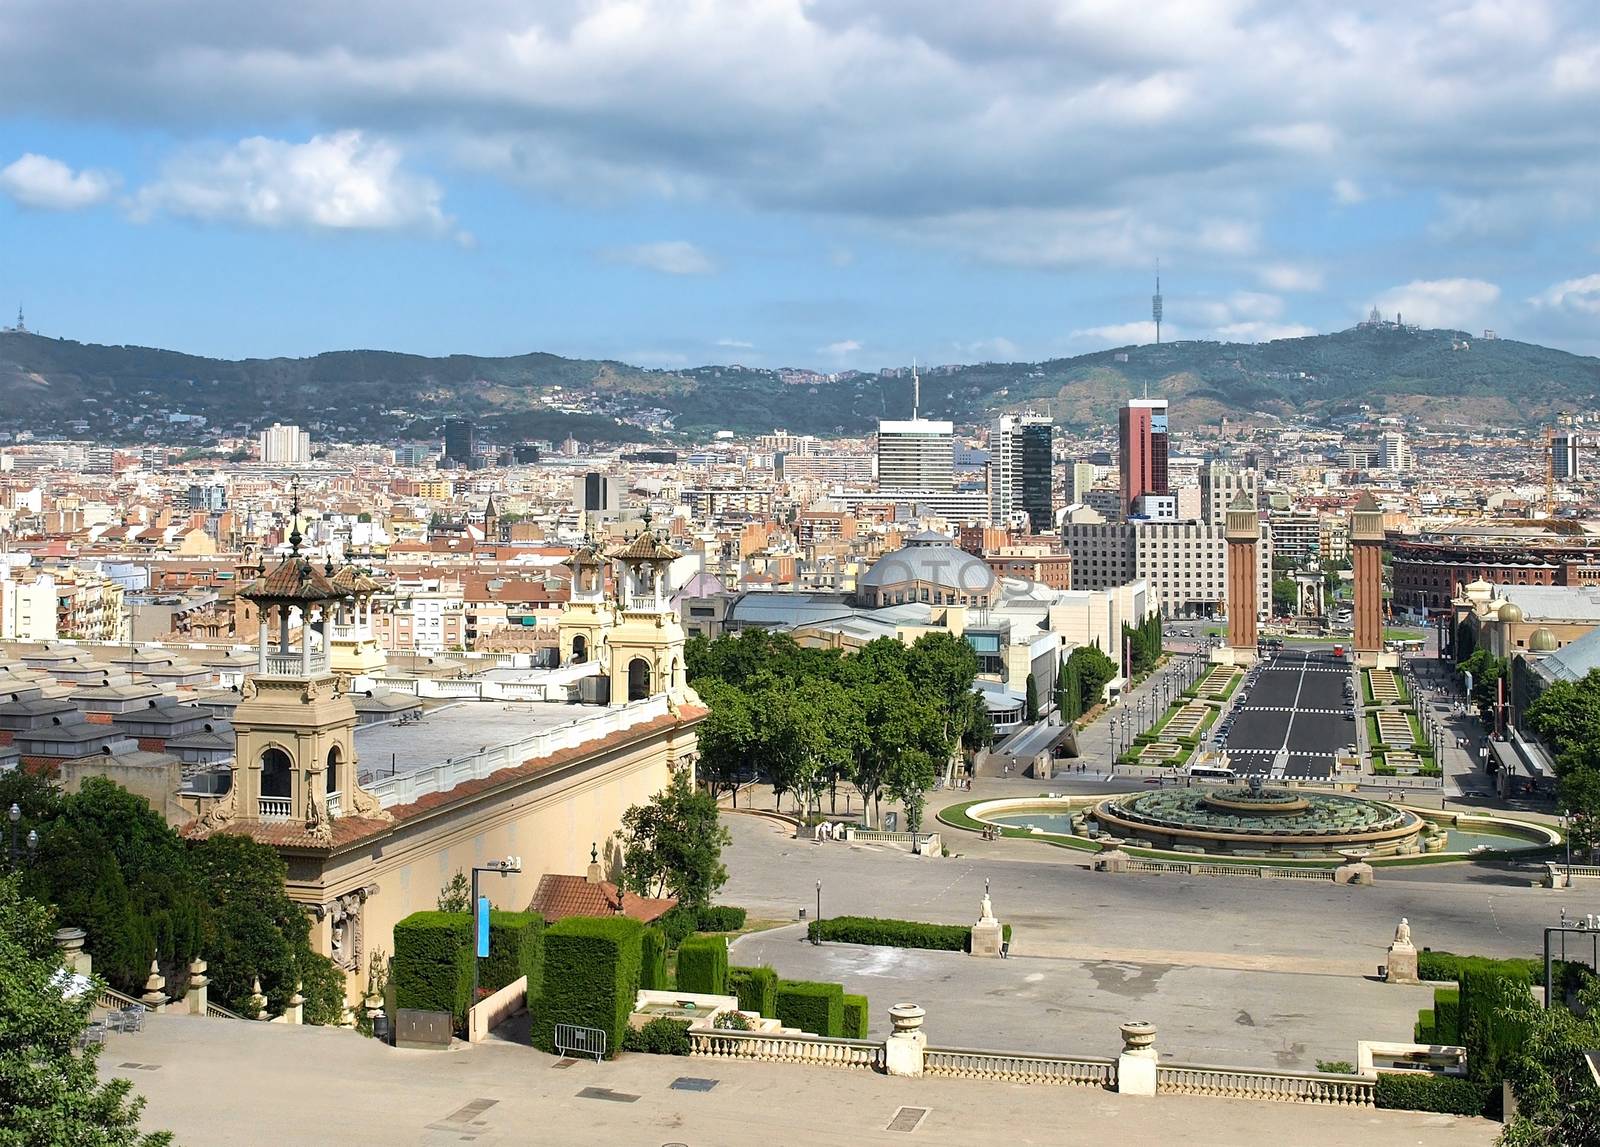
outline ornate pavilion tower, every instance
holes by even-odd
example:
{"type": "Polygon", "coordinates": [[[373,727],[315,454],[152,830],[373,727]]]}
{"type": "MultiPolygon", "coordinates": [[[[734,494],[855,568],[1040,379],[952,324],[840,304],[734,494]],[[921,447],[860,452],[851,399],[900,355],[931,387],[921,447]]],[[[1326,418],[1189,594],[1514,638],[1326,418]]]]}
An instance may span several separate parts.
{"type": "Polygon", "coordinates": [[[592,540],[586,539],[568,564],[573,573],[569,602],[558,620],[560,663],[564,665],[597,662],[604,668],[607,663],[606,649],[607,637],[617,619],[612,605],[605,597],[605,554],[592,540]]]}
{"type": "Polygon", "coordinates": [[[684,654],[685,634],[669,596],[668,571],[671,563],[682,555],[657,536],[646,513],[643,533],[610,556],[623,567],[619,572],[620,621],[605,637],[609,660],[610,702],[614,706],[662,693],[681,696],[685,685],[684,654]]]}
{"type": "Polygon", "coordinates": [[[244,680],[241,700],[231,718],[237,741],[229,793],[201,818],[200,827],[212,830],[230,822],[298,822],[313,839],[329,839],[332,819],[342,814],[388,820],[375,799],[358,788],[354,738],[357,716],[350,698],[338,690],[326,647],[317,649],[313,641],[313,622],[321,618],[325,632],[332,626],[332,607],[344,595],[299,552],[301,537],[297,522],[290,536],[291,555],[270,572],[258,564],[256,579],[238,592],[256,608],[259,624],[257,666],[244,680]]]}
{"type": "Polygon", "coordinates": [[[388,588],[349,562],[335,572],[330,561],[323,572],[333,590],[340,595],[325,614],[322,632],[330,668],[340,683],[341,691],[348,690],[353,679],[382,669],[387,663],[386,654],[375,634],[373,626],[374,599],[388,588]]]}
{"type": "Polygon", "coordinates": [[[1241,489],[1227,509],[1225,519],[1227,619],[1227,652],[1232,665],[1249,665],[1256,659],[1258,646],[1259,578],[1258,547],[1260,543],[1259,515],[1253,502],[1241,489]]]}

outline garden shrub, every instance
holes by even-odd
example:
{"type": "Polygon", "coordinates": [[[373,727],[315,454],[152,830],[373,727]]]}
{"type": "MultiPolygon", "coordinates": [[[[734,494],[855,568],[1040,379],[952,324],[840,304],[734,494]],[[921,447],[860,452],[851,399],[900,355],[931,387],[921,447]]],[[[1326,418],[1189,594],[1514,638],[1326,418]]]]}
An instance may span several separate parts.
{"type": "Polygon", "coordinates": [[[654,926],[660,929],[666,936],[670,948],[676,949],[681,942],[698,929],[698,915],[695,909],[679,905],[666,912],[654,922],[654,926]]]}
{"type": "Polygon", "coordinates": [[[1471,1116],[1482,1116],[1488,1108],[1491,1091],[1497,1092],[1499,1087],[1463,1077],[1438,1075],[1420,1072],[1383,1072],[1378,1075],[1374,1093],[1375,1107],[1382,1108],[1447,1113],[1471,1116]]]}
{"type": "Polygon", "coordinates": [[[639,988],[643,990],[665,991],[671,988],[667,972],[667,938],[659,928],[645,927],[641,939],[641,967],[639,988]]]}
{"type": "Polygon", "coordinates": [[[1526,1033],[1521,1014],[1531,1007],[1527,981],[1518,969],[1480,968],[1467,967],[1462,970],[1460,981],[1458,1023],[1461,1044],[1467,1048],[1469,1074],[1473,1079],[1495,1085],[1497,1097],[1504,1060],[1514,1053],[1526,1033]]]}
{"type": "Polygon", "coordinates": [[[1437,1044],[1441,1042],[1437,1037],[1435,1012],[1431,1009],[1423,1009],[1418,1011],[1418,1018],[1414,1028],[1414,1042],[1429,1045],[1437,1044]]]}
{"type": "Polygon", "coordinates": [[[490,914],[490,954],[481,961],[480,982],[484,988],[495,991],[526,975],[530,992],[537,992],[542,979],[544,936],[545,926],[541,914],[529,912],[506,912],[492,910],[490,914]]]}
{"type": "Polygon", "coordinates": [[[767,1018],[774,1018],[776,1014],[776,990],[778,978],[774,970],[768,966],[753,967],[730,967],[728,979],[729,991],[736,995],[742,1011],[755,1012],[767,1018]]]}
{"type": "Polygon", "coordinates": [[[841,984],[801,981],[781,980],[777,983],[775,1005],[776,1017],[782,1025],[820,1036],[837,1037],[843,1030],[843,990],[841,984]]]}
{"type": "Polygon", "coordinates": [[[847,1038],[860,1039],[868,1039],[869,1017],[869,1004],[867,996],[861,995],[844,994],[843,999],[843,1033],[847,1038]]]}
{"type": "Polygon", "coordinates": [[[679,991],[687,993],[725,995],[728,987],[728,953],[726,938],[721,935],[693,934],[679,945],[676,975],[676,986],[679,991]]]}
{"type": "Polygon", "coordinates": [[[696,912],[696,931],[705,932],[736,932],[744,927],[747,916],[746,910],[740,907],[723,905],[701,907],[696,912]]]}
{"type": "Polygon", "coordinates": [[[532,1041],[543,1050],[554,1052],[554,1025],[571,1024],[600,1029],[606,1033],[608,1054],[612,1054],[621,1046],[636,997],[640,973],[644,927],[639,921],[623,916],[605,917],[569,917],[558,922],[545,932],[543,984],[538,1010],[532,1024],[532,1041]]]}
{"type": "Polygon", "coordinates": [[[1460,1023],[1460,989],[1449,989],[1441,988],[1434,991],[1434,1023],[1435,1039],[1430,1042],[1443,1044],[1460,1045],[1462,1038],[1460,1023]]]}
{"type": "Polygon", "coordinates": [[[472,917],[470,913],[423,911],[414,913],[395,924],[391,982],[395,989],[395,1007],[449,1012],[457,1029],[464,1028],[473,971],[472,917]]]}
{"type": "Polygon", "coordinates": [[[665,1055],[686,1056],[690,1054],[691,1044],[688,1034],[691,1022],[663,1016],[654,1018],[638,1028],[629,1027],[623,1034],[622,1049],[626,1051],[665,1055]]]}

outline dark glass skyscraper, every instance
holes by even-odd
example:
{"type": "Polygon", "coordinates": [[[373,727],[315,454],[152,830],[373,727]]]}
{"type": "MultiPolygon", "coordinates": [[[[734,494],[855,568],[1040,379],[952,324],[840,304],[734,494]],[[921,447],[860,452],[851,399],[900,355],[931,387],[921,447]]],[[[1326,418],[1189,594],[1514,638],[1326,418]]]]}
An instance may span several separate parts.
{"type": "Polygon", "coordinates": [[[445,422],[443,431],[444,445],[444,457],[447,465],[469,468],[473,465],[475,449],[475,429],[473,424],[466,419],[452,418],[445,422]]]}
{"type": "Polygon", "coordinates": [[[1037,533],[1053,528],[1054,470],[1052,451],[1053,424],[1050,420],[1025,416],[1020,423],[1020,465],[1021,507],[1028,515],[1032,532],[1037,533]]]}

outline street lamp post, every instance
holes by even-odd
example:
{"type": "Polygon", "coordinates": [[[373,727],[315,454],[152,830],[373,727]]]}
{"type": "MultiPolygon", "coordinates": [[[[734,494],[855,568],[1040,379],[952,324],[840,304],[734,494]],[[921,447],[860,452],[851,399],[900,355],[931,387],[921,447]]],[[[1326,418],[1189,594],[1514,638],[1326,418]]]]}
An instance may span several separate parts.
{"type": "Polygon", "coordinates": [[[821,923],[822,919],[821,904],[822,880],[815,881],[816,901],[815,930],[813,944],[820,944],[821,934],[821,923]]]}
{"type": "Polygon", "coordinates": [[[1568,869],[1570,882],[1571,852],[1571,846],[1569,826],[1570,820],[1570,810],[1564,809],[1561,816],[1561,823],[1565,845],[1566,865],[1568,869]]]}
{"type": "Polygon", "coordinates": [[[13,803],[8,811],[9,829],[8,857],[14,865],[19,854],[19,849],[17,843],[17,836],[18,826],[21,816],[20,804],[13,803]]]}
{"type": "Polygon", "coordinates": [[[522,872],[522,861],[520,856],[509,856],[501,860],[495,860],[484,866],[473,865],[471,872],[471,892],[475,926],[472,987],[469,1003],[469,1027],[470,1023],[470,1009],[478,1003],[481,958],[486,955],[488,922],[485,909],[480,905],[479,892],[479,874],[483,872],[497,873],[503,877],[522,872]],[[479,913],[486,914],[480,922],[479,913]]]}

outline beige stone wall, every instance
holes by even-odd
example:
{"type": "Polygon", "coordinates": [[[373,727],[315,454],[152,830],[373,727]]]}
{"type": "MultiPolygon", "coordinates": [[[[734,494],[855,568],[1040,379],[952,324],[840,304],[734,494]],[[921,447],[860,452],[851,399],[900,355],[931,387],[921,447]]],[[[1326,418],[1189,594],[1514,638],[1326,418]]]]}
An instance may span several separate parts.
{"type": "MultiPolygon", "coordinates": [[[[363,932],[363,960],[377,947],[392,956],[394,924],[414,911],[435,909],[438,893],[456,871],[509,855],[521,855],[524,872],[509,877],[482,875],[479,888],[499,910],[525,910],[543,873],[583,874],[593,844],[599,844],[603,861],[608,857],[607,839],[620,827],[623,812],[667,787],[669,748],[680,760],[696,746],[694,733],[659,731],[638,744],[610,751],[540,782],[500,791],[497,795],[397,823],[392,832],[322,863],[290,863],[289,895],[305,904],[330,904],[343,894],[376,884],[378,891],[365,902],[363,932]]],[[[312,935],[317,950],[329,955],[330,927],[327,919],[314,924],[312,935]]],[[[348,996],[354,1003],[366,986],[366,966],[347,977],[348,996]]]]}

